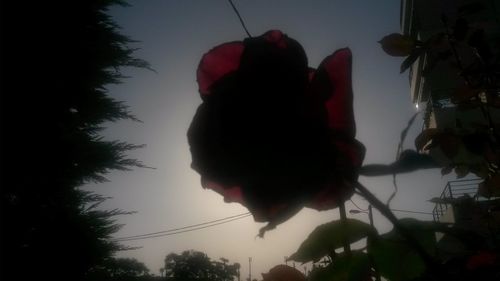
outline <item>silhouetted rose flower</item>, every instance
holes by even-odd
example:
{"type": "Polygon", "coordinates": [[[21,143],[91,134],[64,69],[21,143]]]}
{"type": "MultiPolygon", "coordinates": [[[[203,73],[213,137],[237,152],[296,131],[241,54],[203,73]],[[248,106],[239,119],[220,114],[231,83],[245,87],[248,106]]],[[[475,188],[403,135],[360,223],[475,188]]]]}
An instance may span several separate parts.
{"type": "Polygon", "coordinates": [[[300,44],[280,31],[272,30],[260,36],[222,44],[212,49],[202,57],[197,72],[197,79],[203,103],[199,106],[188,132],[188,139],[192,155],[192,168],[201,174],[202,187],[214,190],[224,196],[225,202],[239,202],[250,210],[257,222],[269,222],[260,234],[295,215],[303,206],[321,210],[333,209],[353,194],[352,182],[357,180],[357,172],[364,157],[364,146],[355,139],[355,124],[352,105],[351,64],[351,51],[346,48],[338,50],[323,60],[317,70],[309,68],[306,55],[300,44]]]}

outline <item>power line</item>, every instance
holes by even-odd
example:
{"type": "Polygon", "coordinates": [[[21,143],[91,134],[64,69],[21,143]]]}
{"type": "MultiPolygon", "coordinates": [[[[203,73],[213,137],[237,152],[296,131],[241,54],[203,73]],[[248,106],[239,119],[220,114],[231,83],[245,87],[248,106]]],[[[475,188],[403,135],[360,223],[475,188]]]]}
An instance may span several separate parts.
{"type": "Polygon", "coordinates": [[[363,209],[358,206],[352,199],[349,199],[354,206],[358,209],[362,211],[366,211],[369,209],[363,209]]]}
{"type": "Polygon", "coordinates": [[[219,219],[206,222],[187,226],[183,227],[177,228],[161,231],[143,234],[119,238],[115,238],[118,239],[122,239],[135,238],[145,236],[155,235],[158,234],[171,232],[190,228],[199,226],[213,223],[237,217],[248,215],[251,214],[248,212],[219,219]]]}
{"type": "MultiPolygon", "coordinates": [[[[237,220],[245,218],[252,215],[248,212],[240,214],[219,219],[193,225],[161,231],[143,234],[131,236],[116,238],[112,240],[115,242],[122,242],[140,240],[167,236],[184,233],[207,228],[215,226],[237,220]]],[[[391,211],[400,212],[420,214],[432,215],[432,213],[416,211],[396,209],[391,209],[391,211]]],[[[351,200],[351,201],[359,210],[367,211],[362,209],[351,200]]]]}
{"type": "Polygon", "coordinates": [[[422,214],[432,215],[432,213],[428,212],[413,211],[409,210],[406,210],[392,209],[393,208],[389,209],[392,211],[401,212],[409,213],[422,214]]]}
{"type": "Polygon", "coordinates": [[[247,28],[246,27],[246,26],[239,12],[232,1],[233,0],[228,0],[228,1],[231,5],[234,11],[238,17],[241,24],[248,36],[248,37],[252,37],[247,28]]]}
{"type": "Polygon", "coordinates": [[[173,229],[155,232],[145,234],[123,237],[112,239],[116,242],[120,242],[138,240],[165,236],[198,230],[218,225],[230,222],[236,220],[240,219],[245,218],[251,215],[250,213],[245,213],[236,215],[223,218],[202,223],[187,226],[173,229]]]}
{"type": "MultiPolygon", "coordinates": [[[[396,209],[390,208],[391,211],[396,212],[413,213],[417,214],[421,214],[432,215],[432,213],[428,212],[415,211],[409,210],[396,209]]],[[[359,210],[363,212],[367,211],[369,209],[364,209],[359,207],[352,199],[350,199],[351,203],[359,210]]]]}
{"type": "Polygon", "coordinates": [[[146,236],[141,237],[129,238],[121,238],[114,241],[116,242],[122,242],[140,240],[146,239],[153,238],[168,236],[182,233],[189,232],[206,228],[211,227],[222,224],[237,220],[251,216],[249,213],[248,215],[240,217],[235,218],[217,223],[189,229],[175,232],[171,232],[162,234],[146,236]]]}

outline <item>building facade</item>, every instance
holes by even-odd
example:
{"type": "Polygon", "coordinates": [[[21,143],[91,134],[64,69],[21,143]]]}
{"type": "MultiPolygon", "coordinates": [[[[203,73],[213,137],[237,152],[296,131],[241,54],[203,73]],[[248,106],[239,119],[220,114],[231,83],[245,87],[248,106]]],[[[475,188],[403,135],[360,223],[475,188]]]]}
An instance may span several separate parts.
{"type": "MultiPolygon", "coordinates": [[[[473,69],[480,71],[479,68],[492,68],[495,64],[498,72],[500,46],[500,1],[496,0],[401,0],[401,32],[425,43],[440,34],[444,35],[441,39],[436,38],[431,50],[417,60],[411,67],[409,73],[411,92],[411,100],[417,107],[426,108],[425,128],[466,127],[474,126],[477,122],[488,126],[488,120],[480,106],[472,107],[458,106],[457,99],[464,103],[460,96],[468,85],[474,87],[480,85],[474,85],[473,77],[468,77],[466,72],[473,69]]],[[[498,107],[483,101],[482,107],[487,110],[493,120],[500,121],[500,114],[498,107]]],[[[491,89],[478,89],[492,92],[491,85],[486,85],[491,89]]],[[[478,94],[477,100],[481,98],[481,90],[478,94]]],[[[496,82],[498,87],[498,73],[496,82]]]]}

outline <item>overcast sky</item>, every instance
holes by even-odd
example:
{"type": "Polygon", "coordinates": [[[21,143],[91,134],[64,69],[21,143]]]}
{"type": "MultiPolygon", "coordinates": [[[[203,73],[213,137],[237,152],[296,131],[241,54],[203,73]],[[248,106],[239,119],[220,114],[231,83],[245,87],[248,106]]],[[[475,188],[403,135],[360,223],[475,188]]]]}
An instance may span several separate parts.
{"type": "MultiPolygon", "coordinates": [[[[110,11],[123,33],[140,42],[132,45],[141,49],[135,55],[150,62],[156,73],[145,70],[127,69],[124,73],[130,77],[122,84],[110,87],[110,95],[126,103],[130,109],[143,123],[125,121],[108,125],[105,137],[147,146],[130,154],[155,169],[138,169],[128,172],[115,172],[109,175],[110,182],[97,185],[88,185],[87,188],[112,198],[103,204],[103,208],[119,208],[136,214],[119,217],[118,222],[126,225],[115,235],[121,237],[160,231],[204,222],[247,212],[246,208],[236,203],[227,204],[219,194],[201,187],[199,174],[190,169],[191,158],[187,142],[186,132],[197,107],[201,102],[197,89],[195,73],[200,57],[212,47],[224,42],[244,39],[245,33],[227,0],[130,0],[131,8],[116,7],[110,11]]],[[[416,110],[415,105],[410,103],[408,73],[398,74],[402,59],[386,56],[376,42],[388,33],[399,32],[400,1],[344,0],[305,1],[283,0],[234,0],[251,34],[256,37],[271,29],[279,29],[301,43],[307,53],[310,66],[315,68],[323,58],[342,47],[350,47],[353,53],[353,70],[354,108],[357,125],[357,137],[367,148],[365,163],[388,163],[394,160],[400,133],[416,110]]],[[[157,275],[167,253],[192,249],[206,252],[213,260],[222,257],[242,264],[241,277],[248,277],[248,257],[253,257],[252,276],[260,278],[260,272],[266,272],[296,250],[302,241],[317,225],[338,218],[338,210],[323,212],[305,209],[295,217],[266,234],[265,239],[256,239],[257,230],[264,225],[255,223],[251,217],[206,229],[170,236],[129,242],[125,245],[143,247],[136,250],[119,253],[119,256],[136,258],[147,265],[157,275]]],[[[399,191],[391,206],[396,209],[431,212],[434,205],[426,201],[439,195],[446,183],[437,170],[418,172],[398,177],[399,191]]],[[[391,177],[361,178],[359,179],[384,202],[393,190],[391,177]]],[[[405,148],[414,148],[413,140],[423,124],[418,118],[405,144],[405,148]]],[[[376,213],[375,223],[381,232],[389,231],[390,225],[376,213]]],[[[355,202],[362,207],[368,206],[364,200],[354,197],[355,202]]],[[[367,221],[366,214],[349,215],[367,221]]],[[[431,219],[431,216],[421,215],[420,219],[431,219]]],[[[413,215],[395,213],[400,217],[413,215]]],[[[347,210],[354,206],[348,201],[347,210]]]]}

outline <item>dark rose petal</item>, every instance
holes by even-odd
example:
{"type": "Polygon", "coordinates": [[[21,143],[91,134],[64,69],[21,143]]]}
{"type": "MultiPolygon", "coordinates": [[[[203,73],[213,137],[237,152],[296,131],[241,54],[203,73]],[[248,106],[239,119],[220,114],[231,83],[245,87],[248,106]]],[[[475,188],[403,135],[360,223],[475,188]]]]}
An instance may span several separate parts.
{"type": "MultiPolygon", "coordinates": [[[[305,206],[311,208],[315,209],[319,211],[327,210],[335,208],[339,205],[340,201],[340,196],[339,187],[342,187],[342,183],[338,183],[336,184],[331,184],[326,186],[317,193],[315,195],[305,206]]],[[[348,196],[343,196],[341,197],[345,198],[348,196]]]]}
{"type": "Polygon", "coordinates": [[[353,108],[352,76],[352,56],[351,51],[346,47],[335,52],[323,60],[313,76],[311,87],[314,94],[323,98],[327,114],[328,127],[332,129],[333,141],[338,149],[348,160],[349,167],[359,167],[364,159],[364,148],[362,144],[355,140],[355,135],[356,131],[353,108]]]}
{"type": "Polygon", "coordinates": [[[228,203],[235,202],[245,205],[245,203],[242,192],[241,187],[237,186],[227,187],[220,184],[214,181],[208,180],[204,178],[202,178],[202,186],[205,188],[213,190],[220,194],[224,197],[224,201],[228,203]]]}
{"type": "Polygon", "coordinates": [[[272,30],[267,32],[262,36],[269,42],[270,42],[283,49],[287,47],[286,37],[285,36],[281,31],[277,30],[272,30]]]}
{"type": "Polygon", "coordinates": [[[197,70],[197,80],[199,87],[199,91],[201,95],[209,95],[211,92],[211,88],[215,82],[219,80],[226,75],[238,69],[240,65],[240,59],[244,49],[244,46],[242,42],[231,42],[229,43],[222,44],[212,49],[202,57],[197,70]]]}
{"type": "Polygon", "coordinates": [[[355,138],[355,125],[353,109],[353,104],[352,81],[351,74],[352,70],[352,56],[351,52],[348,48],[344,48],[337,51],[322,62],[319,68],[324,68],[332,85],[330,94],[325,104],[328,112],[328,123],[330,127],[335,130],[335,133],[340,133],[350,138],[355,138]]]}

